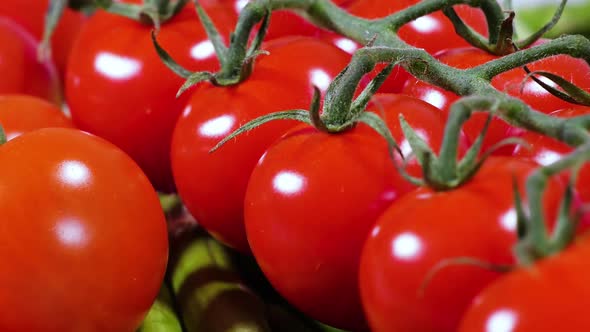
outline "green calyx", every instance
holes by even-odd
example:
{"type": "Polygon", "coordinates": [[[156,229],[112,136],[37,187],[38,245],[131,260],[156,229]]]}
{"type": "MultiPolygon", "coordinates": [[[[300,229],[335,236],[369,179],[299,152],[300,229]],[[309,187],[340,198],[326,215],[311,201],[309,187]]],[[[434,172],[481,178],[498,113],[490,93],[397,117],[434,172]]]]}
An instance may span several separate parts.
{"type": "Polygon", "coordinates": [[[512,9],[510,3],[505,15],[498,3],[490,3],[486,2],[482,3],[481,7],[484,11],[488,23],[489,37],[486,38],[470,27],[463,21],[452,7],[443,8],[443,13],[450,19],[454,26],[456,33],[462,37],[472,45],[489,53],[499,56],[510,54],[520,49],[527,48],[542,37],[557,24],[565,8],[567,0],[562,0],[551,20],[541,28],[523,40],[517,41],[515,36],[514,25],[515,12],[512,9]]]}
{"type": "Polygon", "coordinates": [[[531,72],[526,65],[524,68],[528,75],[521,85],[521,94],[527,79],[530,78],[553,95],[570,103],[579,105],[590,106],[590,93],[587,92],[564,78],[552,73],[543,71],[537,71],[531,72]],[[544,82],[535,76],[542,76],[554,83],[562,89],[560,90],[544,82]]]}
{"type": "Polygon", "coordinates": [[[213,46],[220,64],[220,70],[215,73],[203,71],[193,73],[184,68],[179,64],[158,44],[155,33],[152,33],[152,40],[155,48],[161,60],[175,73],[186,80],[177,93],[177,97],[199,82],[207,81],[217,86],[230,86],[238,84],[248,78],[253,71],[254,61],[258,56],[269,53],[260,49],[269,25],[271,10],[266,2],[261,3],[257,2],[248,4],[243,10],[234,33],[230,35],[229,46],[226,46],[221,35],[210,18],[200,4],[194,0],[197,13],[210,41],[213,46]],[[250,33],[259,21],[263,21],[254,39],[249,43],[250,33]]]}
{"type": "MultiPolygon", "coordinates": [[[[477,109],[480,104],[489,102],[479,97],[465,97],[452,105],[450,115],[446,125],[442,145],[438,156],[405,120],[400,114],[400,123],[405,136],[412,149],[415,156],[423,171],[423,179],[413,179],[413,181],[423,185],[427,185],[435,190],[441,191],[453,189],[468,181],[477,171],[490,153],[498,147],[494,147],[480,156],[481,149],[486,132],[494,114],[497,110],[499,103],[494,103],[489,109],[488,119],[482,131],[474,143],[468,150],[462,159],[458,161],[458,148],[460,140],[461,128],[464,122],[468,120],[473,110],[477,109]]],[[[513,144],[512,140],[499,143],[502,144],[513,144]]]]}
{"type": "Polygon", "coordinates": [[[590,159],[590,141],[580,146],[572,153],[556,162],[538,169],[527,179],[526,190],[528,201],[528,208],[524,209],[524,203],[518,190],[518,186],[514,184],[515,206],[516,206],[519,241],[514,248],[515,255],[522,264],[531,264],[540,259],[554,255],[562,251],[571,244],[575,237],[576,228],[581,214],[574,203],[574,187],[578,171],[582,165],[590,159]],[[543,194],[551,177],[568,169],[572,170],[569,182],[564,193],[553,230],[549,232],[547,228],[546,218],[543,207],[543,194]]]}
{"type": "Polygon", "coordinates": [[[320,131],[332,134],[341,133],[353,128],[358,123],[364,123],[373,129],[387,141],[390,153],[396,151],[401,155],[399,148],[389,129],[382,119],[374,113],[365,112],[365,108],[371,98],[387,77],[395,65],[391,63],[379,73],[363,90],[356,99],[351,100],[356,87],[349,87],[351,92],[349,101],[339,103],[339,108],[333,108],[333,100],[329,98],[336,93],[343,93],[338,89],[342,84],[338,84],[348,69],[352,70],[350,65],[336,77],[326,93],[323,112],[320,109],[321,94],[318,88],[314,86],[314,94],[309,112],[301,109],[271,113],[255,119],[245,124],[227,136],[209,151],[214,152],[226,143],[239,135],[254,129],[268,122],[278,120],[296,120],[313,126],[320,131]],[[327,109],[329,102],[331,107],[327,109]],[[338,122],[333,119],[338,119],[338,122]]]}

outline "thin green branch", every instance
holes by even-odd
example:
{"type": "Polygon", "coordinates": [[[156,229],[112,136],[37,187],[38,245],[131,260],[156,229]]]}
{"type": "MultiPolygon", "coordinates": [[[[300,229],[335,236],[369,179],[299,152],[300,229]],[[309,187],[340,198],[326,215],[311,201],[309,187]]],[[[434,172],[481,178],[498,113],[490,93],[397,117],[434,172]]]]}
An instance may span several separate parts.
{"type": "Polygon", "coordinates": [[[530,48],[525,50],[521,50],[516,52],[494,60],[473,68],[467,71],[467,75],[476,75],[489,80],[498,75],[509,70],[520,67],[535,61],[552,56],[562,54],[569,55],[576,58],[581,58],[590,64],[590,40],[582,36],[576,35],[567,35],[530,48]]]}
{"type": "Polygon", "coordinates": [[[527,237],[523,243],[524,246],[530,246],[527,251],[531,251],[537,256],[545,257],[552,254],[555,249],[551,246],[544,221],[545,217],[543,213],[543,202],[542,198],[548,179],[557,174],[565,170],[575,167],[581,163],[590,159],[590,141],[582,145],[568,155],[549,165],[541,167],[534,172],[527,180],[526,185],[527,196],[529,203],[530,214],[528,220],[536,223],[533,225],[527,225],[527,237]]]}

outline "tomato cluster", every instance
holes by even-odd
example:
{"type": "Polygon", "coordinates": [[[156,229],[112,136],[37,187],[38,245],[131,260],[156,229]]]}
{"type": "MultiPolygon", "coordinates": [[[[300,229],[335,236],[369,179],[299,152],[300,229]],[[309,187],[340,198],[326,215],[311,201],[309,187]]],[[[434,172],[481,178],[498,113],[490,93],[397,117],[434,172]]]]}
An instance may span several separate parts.
{"type": "MultiPolygon", "coordinates": [[[[406,123],[437,154],[445,142],[450,107],[460,96],[417,79],[397,65],[364,110],[380,117],[398,146],[396,152],[371,125],[359,122],[337,133],[289,118],[269,122],[227,141],[214,152],[210,151],[224,138],[248,122],[284,110],[309,110],[317,87],[322,97],[361,45],[338,34],[316,26],[289,10],[274,13],[260,53],[253,61],[252,72],[227,86],[213,80],[199,83],[176,97],[184,80],[167,67],[152,42],[152,22],[138,21],[99,9],[89,14],[66,9],[51,40],[53,58],[39,60],[37,53],[50,0],[3,0],[0,6],[0,125],[7,141],[0,146],[0,274],[0,308],[0,331],[134,331],[140,327],[168,274],[173,290],[177,292],[174,274],[183,254],[168,252],[175,244],[158,194],[176,194],[185,209],[210,236],[239,255],[251,256],[274,292],[308,318],[350,331],[496,331],[587,330],[590,324],[581,311],[588,300],[583,263],[590,250],[583,233],[590,223],[581,206],[590,199],[590,166],[583,164],[574,178],[570,171],[548,179],[542,197],[545,227],[554,231],[567,208],[577,213],[576,244],[532,268],[519,268],[513,249],[524,235],[516,191],[526,207],[525,181],[540,166],[555,162],[574,149],[555,139],[514,126],[495,116],[490,122],[481,148],[491,154],[465,183],[443,190],[407,180],[428,175],[424,159],[416,154],[406,123]],[[562,206],[571,179],[575,179],[572,207],[562,206]],[[523,142],[493,150],[494,146],[516,136],[523,142]],[[510,266],[517,270],[506,275],[491,267],[510,266]],[[577,318],[564,325],[561,316],[577,318]]],[[[221,69],[220,53],[202,25],[194,3],[190,2],[158,28],[157,43],[187,71],[214,73],[221,69]]],[[[456,33],[449,18],[439,11],[407,23],[397,34],[407,44],[423,49],[451,68],[469,69],[500,57],[473,47],[456,33]]],[[[590,108],[576,105],[552,95],[518,68],[494,77],[490,85],[549,115],[564,119],[590,114],[590,108]]],[[[590,67],[586,61],[559,54],[527,65],[529,70],[550,72],[590,91],[590,67]]],[[[228,43],[246,0],[208,0],[199,2],[221,35],[221,42],[228,43]]],[[[420,1],[340,0],[334,4],[356,16],[374,20],[398,12],[420,1]]],[[[470,153],[488,119],[487,113],[476,113],[463,125],[456,144],[459,158],[470,153]]],[[[486,16],[480,9],[456,5],[458,15],[482,36],[488,36],[486,16]]],[[[223,273],[208,271],[195,279],[217,277],[222,284],[230,281],[223,273]]],[[[226,267],[206,245],[210,259],[201,265],[226,267]]],[[[210,301],[213,287],[188,304],[197,305],[210,301]]],[[[379,65],[365,77],[355,95],[385,66],[379,65]]],[[[126,0],[115,2],[135,6],[143,1],[126,0]]]]}

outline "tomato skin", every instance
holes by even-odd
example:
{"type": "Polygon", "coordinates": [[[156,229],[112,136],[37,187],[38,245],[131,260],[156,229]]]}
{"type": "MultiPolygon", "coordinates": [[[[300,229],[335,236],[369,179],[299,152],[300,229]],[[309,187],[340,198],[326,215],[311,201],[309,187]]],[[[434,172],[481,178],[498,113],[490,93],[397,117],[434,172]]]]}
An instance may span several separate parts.
{"type": "MultiPolygon", "coordinates": [[[[178,99],[174,96],[184,81],[166,67],[158,57],[152,44],[150,32],[152,27],[121,17],[100,11],[90,19],[80,33],[79,38],[73,48],[67,73],[66,94],[74,123],[81,129],[107,139],[128,153],[142,168],[157,189],[163,191],[173,191],[174,187],[169,158],[172,132],[177,119],[189,97],[189,91],[178,99]]],[[[215,54],[198,20],[193,5],[187,5],[179,14],[162,26],[157,40],[183,66],[193,71],[204,70],[215,71],[218,65],[215,54]]],[[[233,21],[227,18],[226,8],[212,7],[207,9],[214,21],[219,23],[222,33],[233,26],[233,21]]]]}
{"type": "MultiPolygon", "coordinates": [[[[322,133],[306,125],[293,129],[267,151],[253,171],[249,181],[244,202],[246,231],[252,251],[263,272],[277,290],[290,302],[300,310],[314,318],[334,326],[358,331],[366,328],[357,288],[358,267],[361,249],[370,228],[381,212],[392,202],[414,188],[397,173],[388,155],[384,139],[363,123],[352,130],[335,135],[322,133]]],[[[436,149],[440,147],[444,123],[439,110],[411,97],[391,94],[377,94],[367,109],[383,117],[397,141],[405,145],[398,120],[399,114],[404,114],[408,122],[424,135],[428,143],[436,149]]]]}
{"type": "Polygon", "coordinates": [[[256,260],[275,289],[297,308],[313,318],[336,327],[364,331],[365,323],[356,284],[360,249],[368,230],[381,211],[401,194],[396,187],[396,182],[402,181],[392,167],[380,138],[360,128],[336,136],[322,133],[311,127],[304,126],[290,132],[266,152],[252,172],[245,197],[245,224],[249,243],[256,260]]]}
{"type": "MultiPolygon", "coordinates": [[[[517,68],[494,77],[491,83],[497,89],[520,99],[533,108],[546,114],[572,105],[552,95],[532,80],[528,80],[521,94],[520,87],[527,74],[523,69],[517,68]]],[[[590,90],[590,78],[586,73],[590,71],[590,67],[582,60],[563,55],[559,55],[540,60],[527,65],[531,71],[548,71],[568,79],[583,89],[590,90]]],[[[456,94],[414,79],[409,79],[402,92],[426,101],[440,108],[447,114],[451,104],[460,98],[456,94]]],[[[446,50],[436,54],[437,59],[446,64],[461,69],[468,69],[495,59],[496,57],[481,50],[473,48],[459,48],[446,50]]],[[[523,129],[512,127],[499,118],[494,118],[491,123],[484,141],[484,149],[488,148],[505,138],[513,136],[519,136],[525,133],[523,129]]],[[[470,140],[475,140],[481,131],[487,119],[487,113],[475,113],[465,124],[463,128],[470,140]]],[[[511,148],[500,149],[497,154],[511,155],[511,148]]]]}
{"type": "MultiPolygon", "coordinates": [[[[503,157],[490,157],[472,180],[457,189],[445,192],[435,192],[427,188],[420,188],[407,194],[390,206],[380,217],[373,228],[362,252],[359,281],[362,300],[372,331],[456,331],[460,318],[478,292],[500,275],[487,269],[466,265],[449,266],[437,272],[423,290],[423,296],[419,295],[426,277],[438,263],[448,259],[468,257],[495,264],[513,264],[512,247],[516,241],[516,217],[513,206],[512,183],[514,175],[522,190],[526,178],[537,166],[532,162],[515,158],[503,157]]],[[[552,180],[543,199],[548,220],[554,220],[564,187],[560,181],[552,180]]]]}
{"type": "MultiPolygon", "coordinates": [[[[323,30],[291,10],[274,10],[271,15],[269,27],[265,36],[265,40],[269,41],[275,39],[290,36],[304,36],[315,37],[323,30]]],[[[229,7],[238,15],[250,0],[214,0],[211,2],[217,2],[222,3],[229,7]]],[[[333,3],[341,6],[345,6],[351,0],[334,0],[333,3]]]]}
{"type": "Polygon", "coordinates": [[[590,248],[587,237],[580,239],[563,252],[556,255],[542,260],[529,267],[523,267],[499,279],[480,293],[464,316],[459,331],[464,332],[495,331],[502,327],[501,331],[521,332],[584,331],[590,330],[590,321],[587,314],[587,309],[590,305],[590,287],[588,283],[590,276],[586,259],[590,256],[590,248]]]}
{"type": "MultiPolygon", "coordinates": [[[[281,120],[266,124],[231,141],[214,153],[208,153],[221,139],[247,122],[265,114],[292,109],[307,109],[312,101],[312,84],[319,79],[323,82],[329,82],[345,67],[351,57],[331,45],[311,38],[301,37],[274,39],[264,46],[272,53],[259,58],[251,77],[236,86],[219,88],[208,85],[200,86],[194,93],[176,126],[172,142],[171,157],[174,177],[179,193],[190,212],[194,215],[201,225],[222,242],[245,253],[250,252],[243,223],[243,205],[246,186],[251,172],[259,158],[270,145],[297,122],[281,120]],[[322,59],[314,58],[317,53],[324,54],[322,59]]],[[[323,90],[327,87],[317,83],[323,90]]]]}
{"type": "MultiPolygon", "coordinates": [[[[44,28],[45,15],[49,4],[49,0],[4,0],[0,2],[0,15],[12,20],[28,31],[38,42],[42,39],[44,28]]],[[[65,75],[65,69],[71,48],[81,28],[87,19],[83,14],[70,9],[66,9],[63,14],[53,34],[51,43],[52,49],[52,56],[61,76],[65,75]]]]}
{"type": "Polygon", "coordinates": [[[74,129],[47,128],[22,135],[0,146],[0,211],[3,217],[0,235],[0,255],[4,263],[0,269],[0,305],[5,308],[0,315],[0,330],[9,332],[26,331],[132,331],[136,329],[156,297],[166,269],[168,249],[166,223],[158,198],[148,180],[135,163],[120,150],[102,139],[74,129]]]}
{"type": "MultiPolygon", "coordinates": [[[[530,159],[536,162],[540,165],[547,165],[558,160],[573,151],[573,148],[564,143],[549,137],[533,132],[527,132],[520,137],[527,145],[525,146],[519,145],[514,148],[513,155],[517,157],[526,158],[530,159]]],[[[590,201],[590,163],[585,163],[581,168],[577,176],[575,188],[581,200],[584,202],[590,201]]],[[[590,107],[578,106],[560,110],[551,113],[551,115],[558,117],[572,117],[590,114],[590,107]]],[[[564,174],[566,180],[569,176],[569,172],[564,174]]]]}
{"type": "Polygon", "coordinates": [[[37,59],[37,55],[36,50],[38,43],[31,34],[11,20],[5,18],[0,15],[0,43],[2,46],[0,49],[0,72],[3,76],[0,82],[0,94],[26,94],[36,96],[57,103],[61,100],[61,93],[58,75],[55,67],[52,62],[40,63],[37,59]]]}
{"type": "MultiPolygon", "coordinates": [[[[445,49],[450,48],[470,46],[470,44],[455,33],[455,30],[450,20],[440,11],[436,11],[404,25],[398,32],[399,37],[411,45],[423,49],[432,54],[445,49]]],[[[406,0],[398,1],[376,0],[355,0],[347,7],[347,11],[354,15],[370,19],[382,18],[389,15],[400,11],[420,2],[419,0],[406,0]]],[[[480,10],[465,5],[452,6],[466,24],[467,24],[483,35],[487,35],[487,27],[485,17],[480,10]]]]}
{"type": "Polygon", "coordinates": [[[26,132],[47,127],[54,127],[75,128],[70,120],[57,106],[42,99],[25,95],[0,95],[0,124],[4,130],[7,139],[10,140],[26,132]]]}

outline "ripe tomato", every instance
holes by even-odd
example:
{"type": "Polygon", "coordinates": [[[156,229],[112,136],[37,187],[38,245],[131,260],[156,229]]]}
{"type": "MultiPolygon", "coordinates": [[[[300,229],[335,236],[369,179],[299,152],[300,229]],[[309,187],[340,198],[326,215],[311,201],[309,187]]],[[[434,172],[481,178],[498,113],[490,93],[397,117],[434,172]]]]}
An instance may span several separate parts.
{"type": "Polygon", "coordinates": [[[0,58],[0,73],[2,73],[2,80],[0,80],[0,94],[27,94],[43,98],[56,103],[60,101],[61,95],[59,80],[55,66],[51,62],[41,63],[37,60],[37,55],[36,50],[38,43],[28,32],[14,22],[1,16],[0,17],[0,58]]]}
{"type": "Polygon", "coordinates": [[[260,127],[229,142],[211,155],[208,151],[227,135],[254,118],[273,112],[300,108],[307,109],[311,102],[311,83],[325,89],[327,85],[347,64],[350,56],[331,45],[311,38],[296,37],[274,40],[263,46],[272,53],[259,59],[250,78],[236,86],[220,88],[209,85],[202,85],[194,92],[176,126],[172,142],[171,155],[174,177],[179,193],[189,210],[203,226],[219,240],[243,252],[249,252],[243,221],[243,204],[246,187],[251,171],[264,151],[289,128],[295,124],[291,121],[277,121],[260,127]],[[315,58],[318,53],[324,54],[321,58],[315,58]]]}
{"type": "MultiPolygon", "coordinates": [[[[516,218],[513,195],[513,176],[523,189],[526,178],[537,166],[529,161],[506,157],[493,157],[488,159],[480,170],[469,182],[454,190],[443,192],[435,192],[427,188],[420,188],[407,194],[393,204],[381,215],[373,228],[362,252],[360,268],[360,289],[364,308],[373,331],[456,331],[461,316],[477,293],[493,280],[499,277],[499,273],[471,265],[455,265],[439,270],[428,283],[424,284],[428,275],[439,262],[460,257],[469,257],[494,264],[513,264],[512,247],[516,241],[516,218]]],[[[554,220],[564,187],[559,180],[555,179],[550,182],[544,197],[544,205],[548,220],[554,220]]]]}
{"type": "MultiPolygon", "coordinates": [[[[467,42],[455,33],[452,23],[442,12],[438,11],[415,20],[405,25],[398,31],[398,35],[406,42],[416,47],[425,49],[429,53],[433,54],[444,49],[451,48],[469,46],[467,42]]],[[[371,19],[381,18],[399,11],[416,4],[418,0],[389,1],[385,0],[355,0],[347,7],[347,11],[356,16],[371,19]]],[[[482,34],[486,35],[487,29],[485,17],[481,11],[465,5],[454,6],[459,15],[463,18],[466,23],[482,34]]],[[[411,76],[400,67],[396,67],[379,91],[386,92],[400,92],[404,84],[411,76]]],[[[321,38],[330,40],[338,46],[347,51],[352,53],[360,47],[355,42],[331,32],[321,32],[321,38]]],[[[380,66],[373,72],[374,76],[384,66],[380,66]]]]}
{"type": "Polygon", "coordinates": [[[0,305],[5,309],[0,314],[0,331],[133,331],[138,327],[157,295],[166,269],[168,249],[166,223],[158,198],[148,180],[135,163],[120,150],[102,139],[74,129],[46,128],[22,135],[0,146],[0,212],[2,219],[0,238],[0,256],[3,262],[0,272],[0,305]]]}
{"type": "Polygon", "coordinates": [[[590,285],[588,281],[590,273],[587,267],[587,260],[590,255],[590,248],[587,237],[578,240],[579,244],[574,244],[564,252],[545,259],[529,267],[523,267],[499,279],[480,293],[464,316],[459,331],[464,332],[504,331],[517,332],[582,331],[590,331],[590,322],[586,310],[590,305],[590,285]]]}
{"type": "MultiPolygon", "coordinates": [[[[540,165],[547,165],[560,159],[565,155],[572,152],[573,148],[552,138],[532,132],[525,132],[520,138],[526,142],[528,146],[517,145],[513,152],[514,156],[532,159],[540,165]]],[[[583,202],[590,202],[590,163],[586,163],[580,170],[577,178],[575,188],[583,202]]],[[[553,112],[550,114],[558,117],[571,117],[590,114],[590,107],[578,106],[553,112]]]]}
{"type": "MultiPolygon", "coordinates": [[[[66,94],[74,123],[81,129],[105,138],[124,150],[139,164],[158,190],[170,191],[174,189],[169,157],[171,135],[176,121],[188,99],[189,92],[178,99],[174,96],[184,81],[165,66],[157,55],[152,43],[150,33],[152,27],[128,19],[104,12],[98,12],[86,24],[73,48],[66,79],[66,94]]],[[[213,48],[198,20],[193,5],[187,5],[177,16],[162,25],[158,38],[159,42],[181,65],[194,71],[203,70],[214,71],[218,65],[213,48]]],[[[209,7],[208,12],[219,25],[221,32],[227,32],[234,24],[224,7],[209,7]]]]}
{"type": "MultiPolygon", "coordinates": [[[[366,327],[358,293],[357,276],[361,249],[369,230],[383,209],[413,187],[397,173],[388,155],[384,139],[362,123],[352,130],[336,135],[322,133],[306,125],[293,130],[269,149],[254,169],[247,188],[244,206],[247,237],[253,253],[263,272],[277,290],[296,307],[312,317],[328,324],[357,331],[366,327]]],[[[440,145],[444,123],[438,110],[410,97],[394,95],[376,95],[369,110],[383,116],[406,155],[411,152],[401,132],[397,116],[402,113],[411,125],[437,150],[440,145]]]]}
{"type": "Polygon", "coordinates": [[[0,124],[4,130],[8,140],[12,139],[22,134],[30,131],[47,127],[59,127],[72,128],[74,127],[70,119],[66,117],[59,107],[42,99],[25,95],[0,95],[0,124]]]}
{"type": "MultiPolygon", "coordinates": [[[[49,5],[49,0],[4,0],[0,2],[0,16],[11,19],[32,34],[38,43],[43,36],[45,16],[49,5]]],[[[52,48],[52,56],[59,71],[60,75],[64,75],[67,61],[71,48],[82,26],[86,20],[86,17],[80,13],[70,9],[66,9],[56,28],[53,35],[51,44],[52,48]]]]}
{"type": "Polygon", "coordinates": [[[246,230],[251,249],[260,267],[275,289],[297,308],[313,318],[339,328],[364,330],[365,322],[357,289],[357,278],[360,249],[371,226],[383,209],[403,193],[399,188],[408,187],[393,168],[382,139],[362,125],[355,129],[338,135],[324,134],[309,126],[299,127],[284,137],[267,151],[253,171],[247,188],[244,205],[246,230]]]}
{"type": "MultiPolygon", "coordinates": [[[[276,10],[271,13],[270,24],[264,40],[268,40],[290,36],[317,36],[322,30],[305,19],[291,10],[276,10]]],[[[249,1],[250,0],[216,0],[230,6],[238,16],[240,12],[249,1]]],[[[340,5],[344,5],[351,0],[333,0],[334,3],[340,5]]]]}

